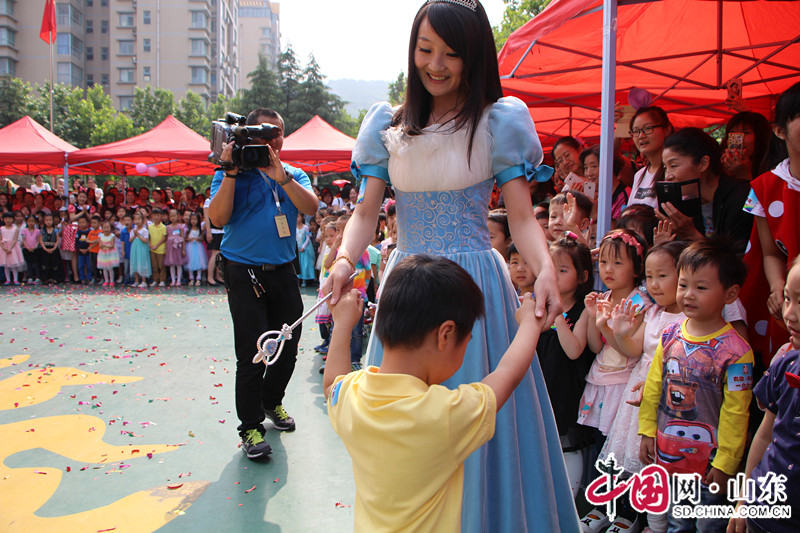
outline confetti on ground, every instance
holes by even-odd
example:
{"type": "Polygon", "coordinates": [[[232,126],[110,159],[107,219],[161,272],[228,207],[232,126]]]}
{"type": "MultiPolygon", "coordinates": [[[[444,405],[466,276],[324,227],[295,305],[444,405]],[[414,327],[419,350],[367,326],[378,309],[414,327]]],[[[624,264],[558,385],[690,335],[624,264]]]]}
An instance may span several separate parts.
{"type": "Polygon", "coordinates": [[[335,507],[340,508],[348,508],[352,506],[350,505],[344,504],[341,502],[336,502],[335,505],[335,507]]]}
{"type": "Polygon", "coordinates": [[[256,489],[256,485],[252,485],[254,486],[247,490],[245,490],[245,493],[249,493],[255,490],[256,489]]]}

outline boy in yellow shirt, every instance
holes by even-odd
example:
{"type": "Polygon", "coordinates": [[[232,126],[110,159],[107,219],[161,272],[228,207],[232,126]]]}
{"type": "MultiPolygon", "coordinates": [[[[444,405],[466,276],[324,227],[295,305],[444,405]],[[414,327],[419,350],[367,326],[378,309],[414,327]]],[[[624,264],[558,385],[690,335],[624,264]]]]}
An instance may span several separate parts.
{"type": "Polygon", "coordinates": [[[356,491],[354,531],[376,533],[389,531],[426,532],[461,532],[461,509],[465,459],[493,436],[496,415],[530,367],[544,319],[535,318],[535,301],[526,293],[516,314],[519,330],[497,368],[479,383],[464,384],[454,391],[440,385],[460,368],[475,320],[484,314],[482,292],[464,269],[446,258],[418,255],[405,258],[397,264],[383,286],[374,331],[385,348],[381,366],[350,372],[350,333],[362,314],[362,299],[358,290],[349,291],[333,308],[334,325],[323,382],[330,420],[352,458],[356,491]]]}
{"type": "Polygon", "coordinates": [[[166,227],[162,222],[162,210],[159,208],[154,208],[151,215],[152,223],[149,227],[150,253],[152,269],[152,280],[151,287],[158,285],[162,287],[166,286],[166,268],[164,264],[165,260],[166,246],[166,227]]]}

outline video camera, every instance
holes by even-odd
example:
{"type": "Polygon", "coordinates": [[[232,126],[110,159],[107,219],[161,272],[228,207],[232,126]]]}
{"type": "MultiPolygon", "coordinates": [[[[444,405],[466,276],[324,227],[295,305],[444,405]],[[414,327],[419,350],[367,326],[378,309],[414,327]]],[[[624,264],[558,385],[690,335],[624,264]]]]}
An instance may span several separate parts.
{"type": "Polygon", "coordinates": [[[246,126],[246,117],[233,113],[227,112],[225,118],[212,122],[212,129],[210,141],[212,152],[209,156],[209,160],[212,164],[224,166],[220,161],[223,143],[234,143],[231,167],[238,167],[240,171],[260,167],[268,167],[270,163],[269,149],[267,145],[253,144],[253,139],[258,138],[268,140],[272,140],[280,135],[280,128],[271,124],[266,123],[250,126],[246,126]]]}

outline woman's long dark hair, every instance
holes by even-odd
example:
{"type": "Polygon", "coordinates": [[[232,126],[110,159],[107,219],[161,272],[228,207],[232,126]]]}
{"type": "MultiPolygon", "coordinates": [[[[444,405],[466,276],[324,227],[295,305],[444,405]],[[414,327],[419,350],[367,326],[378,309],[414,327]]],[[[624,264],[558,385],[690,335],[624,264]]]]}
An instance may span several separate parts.
{"type": "Polygon", "coordinates": [[[491,27],[483,7],[478,1],[475,13],[465,7],[446,2],[425,3],[419,10],[413,22],[409,45],[408,81],[405,101],[394,116],[393,125],[401,127],[407,135],[419,135],[426,124],[431,111],[432,98],[423,85],[415,65],[414,57],[421,23],[427,17],[434,31],[457,53],[464,63],[460,89],[466,97],[465,105],[455,118],[455,129],[469,128],[469,155],[471,151],[475,132],[486,106],[498,100],[502,95],[495,45],[491,27]]]}

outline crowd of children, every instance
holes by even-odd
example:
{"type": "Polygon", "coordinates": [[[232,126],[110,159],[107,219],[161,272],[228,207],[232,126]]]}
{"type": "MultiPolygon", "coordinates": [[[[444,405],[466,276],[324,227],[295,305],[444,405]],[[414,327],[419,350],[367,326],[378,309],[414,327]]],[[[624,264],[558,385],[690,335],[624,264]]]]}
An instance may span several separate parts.
{"type": "MultiPolygon", "coordinates": [[[[729,129],[744,136],[743,147],[722,149],[706,133],[690,127],[675,131],[661,108],[639,109],[630,124],[634,144],[646,163],[626,188],[620,176],[630,163],[615,163],[613,229],[598,240],[596,233],[598,151],[593,146],[582,153],[575,139],[560,140],[552,154],[557,168],[552,194],[543,193],[541,183],[531,187],[542,201],[534,206],[535,216],[549,240],[563,311],[551,327],[538,333],[537,353],[553,408],[574,496],[600,475],[595,462],[613,460],[626,480],[654,462],[671,474],[694,474],[701,482],[696,505],[736,505],[731,480],[740,472],[752,480],[771,472],[785,475],[786,505],[800,504],[800,481],[793,468],[797,459],[797,406],[800,401],[800,373],[797,368],[800,344],[800,260],[798,256],[800,169],[800,84],[796,84],[778,99],[772,151],[767,151],[763,128],[751,127],[753,112],[733,118],[729,129]],[[663,200],[658,191],[665,180],[674,183],[697,181],[697,211],[663,200]],[[781,154],[778,160],[763,163],[771,154],[781,154]],[[775,352],[777,339],[789,340],[775,352]]],[[[593,509],[579,520],[583,532],[748,531],[798,531],[800,517],[770,519],[686,518],[673,513],[674,501],[665,513],[639,513],[625,496],[617,499],[615,518],[607,517],[605,506],[593,509]]],[[[340,381],[335,377],[360,368],[352,349],[350,370],[340,360],[325,381],[331,419],[354,458],[355,476],[369,477],[356,462],[358,445],[350,415],[351,387],[370,387],[371,373],[355,373],[340,381]]],[[[521,296],[533,292],[536,279],[512,240],[504,209],[491,210],[487,221],[492,247],[507,260],[510,278],[521,296]]],[[[324,241],[322,279],[338,246],[343,226],[323,216],[319,236],[324,241]]],[[[349,295],[334,316],[357,328],[361,316],[349,295]]],[[[332,320],[327,307],[316,316],[324,341],[317,349],[325,354],[332,320]]],[[[392,238],[378,245],[381,254],[388,253],[392,238]]],[[[427,401],[427,394],[397,401],[427,401]]],[[[334,333],[335,343],[346,346],[341,333],[334,333]]],[[[357,423],[367,423],[366,413],[357,423]]],[[[502,194],[493,195],[502,205],[502,194]]]]}

